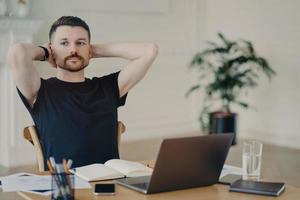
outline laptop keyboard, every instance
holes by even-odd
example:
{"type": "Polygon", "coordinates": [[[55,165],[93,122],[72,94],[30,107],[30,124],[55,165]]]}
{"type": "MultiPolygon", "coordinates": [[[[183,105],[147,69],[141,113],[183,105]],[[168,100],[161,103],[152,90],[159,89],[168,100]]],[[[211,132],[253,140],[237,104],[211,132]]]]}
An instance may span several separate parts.
{"type": "Polygon", "coordinates": [[[143,183],[139,183],[131,184],[132,186],[146,190],[148,187],[149,183],[145,183],[147,182],[143,183]]]}

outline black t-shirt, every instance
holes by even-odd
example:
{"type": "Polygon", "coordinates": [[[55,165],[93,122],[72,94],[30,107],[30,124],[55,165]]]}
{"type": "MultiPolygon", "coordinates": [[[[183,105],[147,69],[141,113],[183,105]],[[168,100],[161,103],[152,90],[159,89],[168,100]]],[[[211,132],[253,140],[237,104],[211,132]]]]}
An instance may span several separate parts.
{"type": "Polygon", "coordinates": [[[41,78],[41,84],[36,101],[32,109],[26,99],[18,89],[18,92],[23,102],[31,115],[39,133],[45,160],[53,156],[57,162],[61,162],[63,158],[73,160],[73,167],[81,166],[94,163],[103,163],[110,159],[119,158],[117,139],[117,108],[125,104],[127,94],[120,98],[119,96],[118,77],[119,71],[112,74],[98,78],[87,79],[83,82],[76,83],[66,82],[60,80],[56,78],[52,78],[45,80],[41,78]]]}

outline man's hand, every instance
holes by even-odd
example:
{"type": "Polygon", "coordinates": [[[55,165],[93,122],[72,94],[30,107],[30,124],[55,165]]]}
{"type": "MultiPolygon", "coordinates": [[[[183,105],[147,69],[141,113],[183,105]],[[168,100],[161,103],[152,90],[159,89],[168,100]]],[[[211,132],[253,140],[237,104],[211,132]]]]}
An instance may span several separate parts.
{"type": "Polygon", "coordinates": [[[57,66],[55,60],[53,56],[53,52],[51,48],[49,43],[47,43],[43,45],[46,49],[47,47],[48,53],[49,51],[49,56],[47,60],[47,61],[52,67],[56,68],[57,66]]]}

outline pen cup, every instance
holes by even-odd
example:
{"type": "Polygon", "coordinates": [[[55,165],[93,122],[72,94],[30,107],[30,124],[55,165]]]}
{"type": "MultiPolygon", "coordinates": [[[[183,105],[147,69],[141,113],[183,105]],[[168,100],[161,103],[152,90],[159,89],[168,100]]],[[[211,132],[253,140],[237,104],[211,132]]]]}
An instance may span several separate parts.
{"type": "Polygon", "coordinates": [[[52,191],[51,196],[51,200],[74,200],[75,198],[74,193],[75,195],[74,188],[74,176],[73,174],[63,173],[53,173],[51,176],[51,185],[52,191]]]}

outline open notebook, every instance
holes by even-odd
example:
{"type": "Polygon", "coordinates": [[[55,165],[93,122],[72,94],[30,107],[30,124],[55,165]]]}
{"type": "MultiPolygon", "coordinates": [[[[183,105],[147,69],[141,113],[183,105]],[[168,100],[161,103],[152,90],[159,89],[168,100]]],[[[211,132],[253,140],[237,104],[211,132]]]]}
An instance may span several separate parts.
{"type": "Polygon", "coordinates": [[[152,169],[140,163],[136,162],[118,159],[112,159],[110,160],[109,160],[103,164],[92,164],[72,169],[70,171],[79,177],[85,180],[90,181],[96,181],[113,179],[125,177],[129,177],[150,176],[152,173],[152,169]]]}

